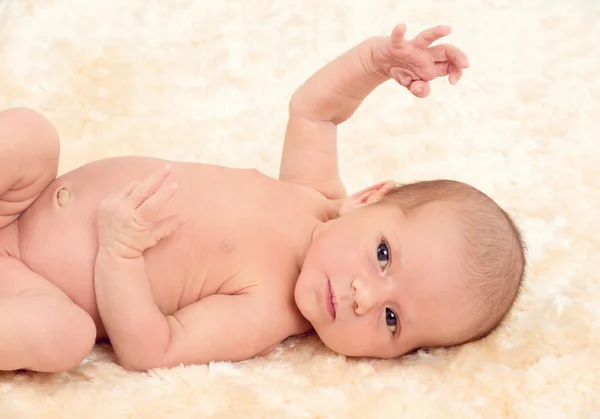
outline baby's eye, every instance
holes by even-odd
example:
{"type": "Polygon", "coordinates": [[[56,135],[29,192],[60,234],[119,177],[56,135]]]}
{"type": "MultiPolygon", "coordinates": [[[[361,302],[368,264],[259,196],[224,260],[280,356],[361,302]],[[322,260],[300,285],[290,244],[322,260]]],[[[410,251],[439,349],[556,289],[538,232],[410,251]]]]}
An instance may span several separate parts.
{"type": "Polygon", "coordinates": [[[380,267],[382,271],[386,269],[388,267],[390,259],[390,254],[388,245],[383,240],[379,245],[377,249],[377,259],[380,267]]]}
{"type": "Polygon", "coordinates": [[[386,322],[386,326],[389,328],[393,335],[397,334],[398,326],[398,322],[396,314],[390,309],[386,307],[385,312],[386,322]]]}

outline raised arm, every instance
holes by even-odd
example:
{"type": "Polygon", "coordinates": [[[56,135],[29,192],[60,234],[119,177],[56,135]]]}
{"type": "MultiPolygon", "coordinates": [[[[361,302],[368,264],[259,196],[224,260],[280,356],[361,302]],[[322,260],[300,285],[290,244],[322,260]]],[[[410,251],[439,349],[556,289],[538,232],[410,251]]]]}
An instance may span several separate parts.
{"type": "Polygon", "coordinates": [[[463,69],[468,67],[468,60],[464,53],[452,45],[430,46],[434,41],[450,33],[450,27],[440,26],[423,31],[412,40],[406,40],[404,36],[406,29],[405,25],[397,25],[389,36],[371,37],[335,59],[319,70],[297,89],[290,100],[288,121],[279,174],[281,180],[308,185],[314,188],[330,199],[342,199],[347,195],[339,176],[337,145],[337,126],[351,117],[366,97],[381,84],[390,79],[394,79],[417,97],[426,97],[430,91],[429,81],[439,77],[448,76],[453,85],[461,78],[463,69]]]}
{"type": "Polygon", "coordinates": [[[312,187],[331,199],[340,199],[346,197],[346,192],[339,176],[337,142],[337,125],[348,119],[371,92],[389,78],[373,70],[371,63],[371,48],[376,39],[369,39],[353,48],[326,65],[306,81],[292,96],[289,106],[289,116],[287,124],[279,174],[281,180],[302,184],[312,187]]]}

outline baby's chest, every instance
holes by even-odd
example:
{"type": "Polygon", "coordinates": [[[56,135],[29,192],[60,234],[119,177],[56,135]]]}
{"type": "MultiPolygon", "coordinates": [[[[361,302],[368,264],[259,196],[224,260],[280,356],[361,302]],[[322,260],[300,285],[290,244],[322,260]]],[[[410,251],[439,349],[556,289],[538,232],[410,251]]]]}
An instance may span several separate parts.
{"type": "Polygon", "coordinates": [[[224,294],[237,294],[256,287],[277,286],[281,294],[292,293],[298,271],[292,244],[283,237],[276,234],[242,226],[236,229],[215,219],[213,223],[203,221],[186,224],[177,233],[161,242],[154,248],[148,250],[145,256],[149,274],[157,282],[162,282],[172,290],[179,288],[184,292],[188,292],[191,298],[200,298],[217,293],[224,294]]]}
{"type": "MultiPolygon", "coordinates": [[[[226,240],[221,244],[222,248],[214,259],[208,260],[207,264],[213,264],[218,258],[222,258],[230,269],[226,269],[227,273],[220,278],[227,278],[220,287],[220,292],[227,294],[239,294],[255,288],[268,290],[271,298],[287,302],[293,295],[295,284],[299,273],[297,264],[292,251],[283,243],[270,242],[266,236],[264,240],[245,243],[226,240]]],[[[217,267],[213,268],[209,267],[209,270],[219,269],[217,267]]]]}

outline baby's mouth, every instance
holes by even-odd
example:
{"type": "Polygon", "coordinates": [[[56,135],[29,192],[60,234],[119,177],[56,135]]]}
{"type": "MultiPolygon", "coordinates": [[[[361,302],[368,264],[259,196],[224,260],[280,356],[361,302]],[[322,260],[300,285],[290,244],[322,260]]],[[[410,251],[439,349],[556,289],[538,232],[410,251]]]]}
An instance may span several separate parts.
{"type": "Polygon", "coordinates": [[[327,309],[335,321],[336,316],[335,299],[335,295],[332,288],[330,280],[328,278],[327,282],[326,295],[326,303],[327,309]]]}

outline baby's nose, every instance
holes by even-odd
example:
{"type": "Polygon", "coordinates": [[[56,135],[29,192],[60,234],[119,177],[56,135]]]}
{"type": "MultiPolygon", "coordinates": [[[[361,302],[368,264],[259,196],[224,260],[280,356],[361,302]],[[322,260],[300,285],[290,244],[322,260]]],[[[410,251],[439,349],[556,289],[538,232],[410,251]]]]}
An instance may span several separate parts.
{"type": "Polygon", "coordinates": [[[367,313],[372,307],[375,303],[375,296],[371,287],[366,286],[365,281],[357,279],[352,281],[352,285],[354,302],[354,309],[357,315],[361,315],[367,313]]]}

